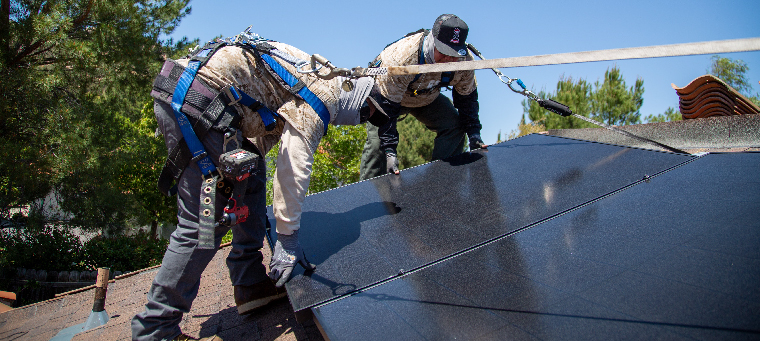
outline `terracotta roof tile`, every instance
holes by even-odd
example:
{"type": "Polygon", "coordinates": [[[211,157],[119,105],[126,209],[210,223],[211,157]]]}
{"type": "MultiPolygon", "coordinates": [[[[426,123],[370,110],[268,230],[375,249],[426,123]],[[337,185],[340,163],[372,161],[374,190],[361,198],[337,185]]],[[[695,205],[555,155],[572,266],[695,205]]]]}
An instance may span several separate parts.
{"type": "Polygon", "coordinates": [[[714,116],[722,116],[756,114],[760,113],[760,108],[723,81],[712,75],[704,75],[695,79],[686,86],[679,88],[674,84],[670,84],[679,96],[679,107],[684,119],[702,118],[714,116]]]}

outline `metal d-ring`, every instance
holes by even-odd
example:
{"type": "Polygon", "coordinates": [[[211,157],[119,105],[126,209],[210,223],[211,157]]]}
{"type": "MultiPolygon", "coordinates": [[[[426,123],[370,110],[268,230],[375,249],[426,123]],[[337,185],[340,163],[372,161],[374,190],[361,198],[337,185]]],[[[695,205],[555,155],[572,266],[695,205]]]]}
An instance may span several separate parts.
{"type": "Polygon", "coordinates": [[[316,68],[312,68],[309,70],[304,70],[303,68],[310,65],[309,64],[309,63],[305,61],[302,62],[295,65],[297,72],[304,74],[316,73],[324,67],[324,65],[320,64],[316,68]]]}

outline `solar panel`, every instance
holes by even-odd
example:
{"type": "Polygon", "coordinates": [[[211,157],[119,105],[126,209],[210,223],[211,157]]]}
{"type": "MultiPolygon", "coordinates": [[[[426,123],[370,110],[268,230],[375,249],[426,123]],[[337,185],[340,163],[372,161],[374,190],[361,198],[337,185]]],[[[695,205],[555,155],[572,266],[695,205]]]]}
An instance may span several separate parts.
{"type": "Polygon", "coordinates": [[[760,213],[760,153],[711,154],[704,156],[683,155],[535,134],[491,146],[487,152],[475,152],[401,171],[400,176],[383,176],[307,197],[303,210],[301,242],[317,271],[305,276],[301,268],[287,285],[290,301],[298,317],[313,314],[327,338],[334,340],[414,339],[591,338],[614,335],[642,338],[653,336],[676,337],[758,335],[760,329],[760,213]]]}

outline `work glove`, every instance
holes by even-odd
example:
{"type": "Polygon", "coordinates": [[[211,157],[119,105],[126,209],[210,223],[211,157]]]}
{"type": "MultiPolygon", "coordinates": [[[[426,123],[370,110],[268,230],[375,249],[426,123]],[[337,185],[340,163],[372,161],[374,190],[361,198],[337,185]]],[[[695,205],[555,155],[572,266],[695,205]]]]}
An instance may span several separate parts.
{"type": "Polygon", "coordinates": [[[307,272],[314,271],[317,267],[307,261],[303,250],[298,240],[298,231],[296,230],[292,235],[286,235],[277,233],[277,241],[275,244],[274,252],[270,264],[270,271],[268,275],[272,281],[276,281],[276,287],[282,287],[290,278],[294,267],[298,264],[304,267],[307,272]]]}
{"type": "Polygon", "coordinates": [[[470,150],[485,149],[487,149],[487,145],[483,142],[479,134],[474,134],[470,136],[469,137],[469,144],[470,150]]]}
{"type": "Polygon", "coordinates": [[[399,165],[396,153],[395,152],[391,150],[387,150],[385,153],[386,157],[386,169],[387,173],[398,174],[399,174],[399,165]]]}

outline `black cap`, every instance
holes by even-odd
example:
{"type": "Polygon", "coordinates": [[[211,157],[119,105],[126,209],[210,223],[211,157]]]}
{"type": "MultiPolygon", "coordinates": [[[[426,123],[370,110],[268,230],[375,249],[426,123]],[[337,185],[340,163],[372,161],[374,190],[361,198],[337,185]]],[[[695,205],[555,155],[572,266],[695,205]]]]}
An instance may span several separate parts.
{"type": "Polygon", "coordinates": [[[457,57],[463,57],[467,54],[466,41],[468,30],[467,24],[457,16],[452,14],[443,14],[437,18],[433,27],[432,33],[435,39],[435,48],[441,53],[445,55],[457,57]]]}

